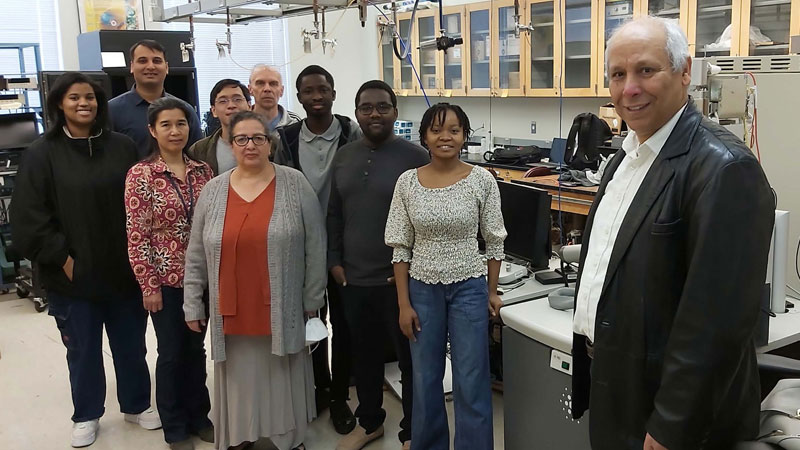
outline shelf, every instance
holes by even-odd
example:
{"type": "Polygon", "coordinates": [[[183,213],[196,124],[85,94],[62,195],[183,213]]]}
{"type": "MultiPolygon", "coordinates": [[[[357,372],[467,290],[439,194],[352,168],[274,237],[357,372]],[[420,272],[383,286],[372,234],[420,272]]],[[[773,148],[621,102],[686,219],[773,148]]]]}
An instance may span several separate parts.
{"type": "Polygon", "coordinates": [[[650,14],[661,17],[662,16],[673,16],[680,15],[680,9],[678,8],[675,8],[671,9],[667,9],[655,12],[650,14]]]}
{"type": "Polygon", "coordinates": [[[606,15],[605,19],[606,19],[607,22],[611,20],[624,20],[629,19],[633,17],[633,14],[626,14],[622,15],[606,15]]]}
{"type": "Polygon", "coordinates": [[[704,7],[698,8],[698,15],[701,13],[714,12],[727,11],[731,11],[733,6],[729,5],[719,5],[721,6],[716,6],[704,7]]]}
{"type": "Polygon", "coordinates": [[[500,55],[500,59],[505,60],[512,60],[516,61],[520,60],[520,55],[500,55]]]}
{"type": "Polygon", "coordinates": [[[567,25],[580,24],[591,24],[591,18],[587,18],[589,19],[581,19],[567,20],[566,23],[567,25]]]}
{"type": "Polygon", "coordinates": [[[752,8],[764,7],[773,6],[787,5],[791,5],[791,0],[765,0],[763,1],[753,2],[751,5],[752,8]]]}
{"type": "Polygon", "coordinates": [[[540,23],[533,23],[532,25],[534,28],[539,27],[552,27],[554,26],[554,22],[544,22],[540,23]]]}
{"type": "Polygon", "coordinates": [[[573,56],[566,56],[565,59],[570,60],[589,60],[591,59],[591,55],[575,55],[573,56]]]}
{"type": "Polygon", "coordinates": [[[752,49],[756,51],[763,50],[782,50],[789,49],[789,44],[772,44],[770,45],[758,45],[751,47],[752,49]]]}
{"type": "Polygon", "coordinates": [[[434,67],[435,69],[436,65],[435,63],[432,63],[428,64],[422,64],[421,67],[434,67]]]}
{"type": "Polygon", "coordinates": [[[490,31],[488,30],[475,30],[470,33],[474,35],[477,34],[489,34],[490,31]]]}
{"type": "Polygon", "coordinates": [[[486,60],[482,61],[472,61],[473,64],[489,64],[490,62],[489,60],[486,60]]]}
{"type": "Polygon", "coordinates": [[[462,63],[458,62],[460,63],[449,63],[445,64],[445,66],[452,67],[458,67],[462,66],[462,63]]]}
{"type": "Polygon", "coordinates": [[[554,57],[550,56],[551,57],[535,57],[531,58],[531,61],[537,62],[538,61],[554,61],[554,57]]]}

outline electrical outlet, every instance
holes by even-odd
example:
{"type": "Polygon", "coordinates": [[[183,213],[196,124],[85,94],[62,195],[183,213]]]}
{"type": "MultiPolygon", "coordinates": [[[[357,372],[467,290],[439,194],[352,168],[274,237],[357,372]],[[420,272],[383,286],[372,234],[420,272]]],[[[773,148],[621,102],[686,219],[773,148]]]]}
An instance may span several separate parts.
{"type": "Polygon", "coordinates": [[[537,122],[533,121],[531,123],[531,134],[536,134],[536,123],[537,122]]]}

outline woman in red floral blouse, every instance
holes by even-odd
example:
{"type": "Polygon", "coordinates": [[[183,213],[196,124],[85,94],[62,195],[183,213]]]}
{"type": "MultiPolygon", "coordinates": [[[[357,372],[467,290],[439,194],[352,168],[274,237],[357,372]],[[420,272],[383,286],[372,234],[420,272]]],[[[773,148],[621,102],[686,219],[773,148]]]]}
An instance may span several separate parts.
{"type": "Polygon", "coordinates": [[[156,402],[162,421],[165,439],[172,449],[193,450],[191,435],[198,435],[207,442],[213,442],[213,427],[208,417],[210,402],[206,382],[204,333],[194,333],[185,325],[183,309],[183,288],[185,251],[188,244],[194,207],[201,190],[213,176],[212,170],[206,163],[193,160],[186,154],[191,110],[175,98],[164,97],[154,102],[148,109],[149,130],[154,139],[151,154],[128,171],[125,188],[125,203],[127,215],[128,254],[131,266],[142,291],[144,306],[151,314],[158,342],[158,356],[156,370],[156,402]]]}

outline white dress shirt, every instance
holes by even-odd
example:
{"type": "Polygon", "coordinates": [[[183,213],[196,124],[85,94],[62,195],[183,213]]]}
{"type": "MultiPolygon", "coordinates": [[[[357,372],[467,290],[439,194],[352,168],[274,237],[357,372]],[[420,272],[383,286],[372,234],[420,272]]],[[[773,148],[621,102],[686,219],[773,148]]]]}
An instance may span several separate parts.
{"type": "Polygon", "coordinates": [[[582,272],[573,321],[573,331],[594,341],[597,308],[607,272],[610,259],[619,230],[633,200],[649,170],[674,128],[686,106],[685,104],[670,120],[648,139],[644,143],[640,143],[634,131],[629,132],[622,145],[622,149],[626,154],[607,186],[596,212],[592,226],[586,258],[581,268],[582,272]]]}

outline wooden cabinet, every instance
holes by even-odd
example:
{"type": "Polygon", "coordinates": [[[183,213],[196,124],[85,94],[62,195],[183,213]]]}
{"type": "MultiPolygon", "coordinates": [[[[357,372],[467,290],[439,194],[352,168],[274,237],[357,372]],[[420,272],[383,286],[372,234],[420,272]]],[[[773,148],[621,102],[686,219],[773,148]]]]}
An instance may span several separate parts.
{"type": "Polygon", "coordinates": [[[395,69],[396,64],[395,63],[396,59],[393,50],[391,37],[385,38],[380,33],[381,31],[379,27],[379,34],[378,38],[381,39],[379,46],[379,56],[378,60],[379,64],[379,71],[380,79],[385,82],[397,92],[397,72],[395,69]]]}
{"type": "Polygon", "coordinates": [[[599,4],[600,12],[600,17],[598,21],[597,57],[597,68],[598,96],[610,96],[608,85],[608,80],[605,68],[605,55],[608,40],[615,30],[626,21],[633,17],[642,15],[642,8],[638,0],[600,0],[599,4]]]}
{"type": "Polygon", "coordinates": [[[597,64],[600,58],[597,52],[599,0],[563,0],[564,8],[561,12],[561,38],[563,43],[562,72],[561,85],[564,97],[592,97],[597,95],[597,64]]]}
{"type": "MultiPolygon", "coordinates": [[[[527,70],[525,62],[528,45],[522,45],[523,40],[527,39],[527,34],[516,32],[515,27],[515,15],[514,0],[495,0],[492,5],[492,44],[493,50],[491,59],[493,80],[492,95],[500,97],[525,96],[524,82],[527,70]]],[[[524,20],[524,4],[520,3],[520,20],[524,20]]]]}
{"type": "Polygon", "coordinates": [[[688,13],[687,33],[690,53],[693,57],[738,56],[740,44],[741,6],[742,0],[689,0],[688,13]]]}
{"type": "Polygon", "coordinates": [[[491,59],[493,55],[493,50],[491,30],[491,15],[490,2],[471,4],[466,6],[467,29],[466,38],[463,45],[467,60],[467,82],[466,93],[470,96],[490,96],[493,85],[493,80],[491,59]]]}
{"type": "MultiPolygon", "coordinates": [[[[608,38],[624,22],[634,16],[649,15],[678,20],[689,41],[690,53],[693,57],[788,54],[788,36],[800,34],[800,0],[519,0],[520,25],[532,25],[533,31],[515,30],[513,0],[496,0],[445,8],[441,24],[437,9],[417,11],[409,46],[419,79],[408,61],[400,61],[394,57],[391,44],[380,44],[379,64],[381,76],[400,95],[422,95],[421,84],[429,96],[558,97],[606,97],[610,96],[605,69],[605,55],[608,38]],[[431,42],[440,36],[443,26],[449,37],[463,37],[464,43],[443,53],[431,46],[419,49],[420,43],[431,42]]],[[[405,40],[411,25],[411,12],[398,14],[398,31],[405,40]]]]}
{"type": "Polygon", "coordinates": [[[741,33],[739,43],[739,55],[753,56],[776,55],[783,55],[788,54],[788,44],[790,36],[800,34],[800,0],[741,0],[741,33]]]}
{"type": "Polygon", "coordinates": [[[558,95],[558,90],[562,55],[560,43],[560,14],[556,14],[556,2],[552,0],[531,0],[526,6],[526,24],[533,26],[533,32],[523,34],[522,44],[527,46],[529,58],[526,73],[527,95],[550,97],[558,95]]]}
{"type": "Polygon", "coordinates": [[[464,44],[448,49],[446,53],[438,52],[439,56],[440,91],[439,95],[445,97],[466,95],[468,66],[466,56],[465,48],[468,42],[464,32],[466,28],[466,19],[465,8],[458,6],[453,7],[445,7],[443,11],[443,27],[449,37],[455,38],[460,37],[464,39],[464,44]]]}

